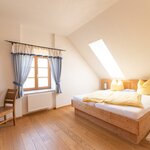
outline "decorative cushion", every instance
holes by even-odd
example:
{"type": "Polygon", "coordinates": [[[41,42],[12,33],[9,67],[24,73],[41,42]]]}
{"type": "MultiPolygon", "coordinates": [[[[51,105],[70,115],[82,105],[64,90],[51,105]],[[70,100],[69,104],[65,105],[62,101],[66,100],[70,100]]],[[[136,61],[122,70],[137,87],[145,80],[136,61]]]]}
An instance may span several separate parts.
{"type": "Polygon", "coordinates": [[[138,85],[137,93],[143,95],[141,94],[146,95],[150,95],[150,80],[148,80],[144,82],[143,80],[139,80],[138,85]]]}
{"type": "Polygon", "coordinates": [[[120,80],[113,80],[111,83],[111,90],[114,91],[119,91],[124,90],[124,86],[122,81],[120,80]]]}

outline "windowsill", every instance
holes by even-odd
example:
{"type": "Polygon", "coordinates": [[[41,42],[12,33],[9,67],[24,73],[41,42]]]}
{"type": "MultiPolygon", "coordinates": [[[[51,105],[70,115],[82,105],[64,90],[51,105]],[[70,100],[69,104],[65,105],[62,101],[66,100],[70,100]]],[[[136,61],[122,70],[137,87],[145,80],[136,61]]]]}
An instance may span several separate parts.
{"type": "Polygon", "coordinates": [[[34,94],[47,92],[51,92],[54,93],[56,91],[53,89],[44,89],[40,90],[36,90],[28,91],[24,91],[24,93],[25,95],[34,94]]]}

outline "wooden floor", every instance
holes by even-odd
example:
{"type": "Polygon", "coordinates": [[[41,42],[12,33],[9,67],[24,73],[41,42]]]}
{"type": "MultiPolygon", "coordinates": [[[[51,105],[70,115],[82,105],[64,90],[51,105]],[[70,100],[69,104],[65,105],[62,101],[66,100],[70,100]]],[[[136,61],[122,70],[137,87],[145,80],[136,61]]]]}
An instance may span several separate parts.
{"type": "Polygon", "coordinates": [[[25,116],[21,118],[16,120],[16,126],[11,126],[3,128],[0,128],[0,150],[150,150],[150,143],[145,140],[142,141],[139,145],[135,145],[128,142],[124,140],[119,138],[113,134],[84,119],[74,115],[74,109],[70,106],[66,107],[53,110],[49,110],[40,112],[25,116]]]}

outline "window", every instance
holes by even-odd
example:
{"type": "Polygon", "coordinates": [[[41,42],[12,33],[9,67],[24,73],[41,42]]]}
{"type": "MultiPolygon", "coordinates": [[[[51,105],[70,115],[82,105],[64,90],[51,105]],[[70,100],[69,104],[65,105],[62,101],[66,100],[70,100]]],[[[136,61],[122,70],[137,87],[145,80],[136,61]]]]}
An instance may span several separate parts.
{"type": "Polygon", "coordinates": [[[34,90],[45,89],[50,88],[50,67],[48,61],[48,59],[44,57],[34,56],[31,69],[26,81],[25,82],[24,87],[23,85],[25,91],[26,90],[34,90]]]}
{"type": "Polygon", "coordinates": [[[119,67],[117,63],[111,54],[109,50],[102,39],[97,41],[96,41],[89,44],[90,47],[98,59],[102,64],[111,77],[116,78],[124,78],[124,76],[119,67]]]}

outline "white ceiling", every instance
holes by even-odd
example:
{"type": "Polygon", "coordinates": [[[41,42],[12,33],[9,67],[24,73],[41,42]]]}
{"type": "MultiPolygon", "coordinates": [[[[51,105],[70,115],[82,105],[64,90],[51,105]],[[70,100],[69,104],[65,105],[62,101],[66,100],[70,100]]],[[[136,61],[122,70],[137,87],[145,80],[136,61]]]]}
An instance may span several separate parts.
{"type": "Polygon", "coordinates": [[[50,32],[53,32],[59,34],[67,35],[73,32],[86,23],[91,20],[91,19],[111,6],[118,0],[0,0],[0,17],[2,18],[6,18],[15,21],[19,22],[20,24],[24,24],[41,27],[50,32]]]}

